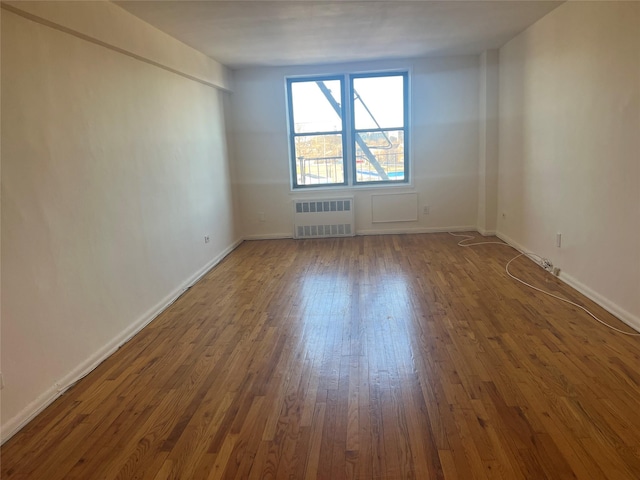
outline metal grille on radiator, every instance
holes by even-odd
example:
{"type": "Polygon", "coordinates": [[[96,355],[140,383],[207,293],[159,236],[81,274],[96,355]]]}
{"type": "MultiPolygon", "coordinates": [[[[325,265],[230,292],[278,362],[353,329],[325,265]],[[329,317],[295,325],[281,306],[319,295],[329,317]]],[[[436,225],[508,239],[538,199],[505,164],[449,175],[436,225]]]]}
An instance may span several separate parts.
{"type": "Polygon", "coordinates": [[[345,236],[351,236],[355,235],[353,208],[353,198],[343,198],[339,199],[297,200],[294,201],[294,238],[334,237],[345,236]]]}

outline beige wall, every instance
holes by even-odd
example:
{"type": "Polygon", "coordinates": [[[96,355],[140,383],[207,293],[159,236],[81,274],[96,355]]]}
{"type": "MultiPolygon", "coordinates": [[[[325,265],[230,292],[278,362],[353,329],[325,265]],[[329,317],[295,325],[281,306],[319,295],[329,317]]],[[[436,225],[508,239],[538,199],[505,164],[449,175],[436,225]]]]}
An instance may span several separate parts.
{"type": "Polygon", "coordinates": [[[68,385],[151,319],[201,273],[227,253],[240,238],[234,233],[230,175],[226,147],[222,91],[5,10],[2,14],[2,266],[2,369],[6,386],[2,391],[2,435],[4,439],[68,385]],[[203,236],[209,235],[212,241],[205,245],[203,236]]]}
{"type": "Polygon", "coordinates": [[[232,120],[229,127],[238,177],[239,207],[243,235],[250,237],[291,236],[293,232],[292,198],[321,197],[354,194],[356,233],[417,232],[463,228],[474,229],[477,220],[478,156],[478,56],[459,57],[360,63],[356,64],[306,67],[242,69],[234,72],[234,93],[232,97],[232,120]],[[411,110],[410,133],[413,186],[394,188],[372,188],[334,189],[311,192],[291,192],[286,114],[285,81],[286,76],[384,70],[410,69],[410,96],[411,110]],[[419,202],[419,220],[414,222],[371,223],[371,195],[384,192],[417,192],[419,202]],[[422,215],[423,205],[430,205],[430,215],[422,215]],[[258,212],[265,212],[265,222],[260,221],[258,212]]]}
{"type": "Polygon", "coordinates": [[[562,277],[628,322],[640,327],[640,4],[633,2],[567,2],[500,49],[500,115],[498,232],[516,244],[550,258],[563,272],[562,277]],[[556,232],[562,233],[562,248],[555,247],[556,232]]]}

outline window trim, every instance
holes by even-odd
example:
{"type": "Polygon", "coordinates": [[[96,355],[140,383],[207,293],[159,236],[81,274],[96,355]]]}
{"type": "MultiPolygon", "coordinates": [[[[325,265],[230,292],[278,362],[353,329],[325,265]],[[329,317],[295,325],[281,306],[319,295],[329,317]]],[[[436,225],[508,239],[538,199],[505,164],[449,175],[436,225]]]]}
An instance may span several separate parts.
{"type": "Polygon", "coordinates": [[[286,77],[286,91],[288,122],[290,179],[291,191],[364,188],[386,188],[409,187],[413,186],[411,171],[412,167],[409,136],[410,130],[409,91],[409,69],[392,70],[368,72],[340,73],[327,75],[311,75],[286,77]],[[403,79],[403,127],[355,130],[355,99],[353,93],[353,79],[360,78],[391,77],[400,75],[403,79]],[[293,96],[291,87],[293,83],[327,81],[340,81],[341,90],[340,97],[342,109],[342,131],[295,133],[295,124],[293,113],[293,96]],[[387,131],[389,130],[404,131],[404,179],[398,180],[358,181],[355,155],[357,134],[372,131],[387,131]],[[340,183],[298,185],[298,173],[296,168],[295,145],[295,137],[317,135],[331,135],[342,134],[342,142],[344,181],[340,183]]]}

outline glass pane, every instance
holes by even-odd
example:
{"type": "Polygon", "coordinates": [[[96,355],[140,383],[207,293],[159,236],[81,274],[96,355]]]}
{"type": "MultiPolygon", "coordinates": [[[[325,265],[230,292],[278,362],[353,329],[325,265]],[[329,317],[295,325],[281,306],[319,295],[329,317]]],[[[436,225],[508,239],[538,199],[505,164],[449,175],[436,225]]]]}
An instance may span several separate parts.
{"type": "Polygon", "coordinates": [[[295,133],[333,132],[342,131],[342,120],[334,105],[341,113],[341,80],[327,80],[325,81],[308,81],[291,83],[293,118],[295,133]],[[327,96],[323,91],[322,86],[327,87],[327,96]]]}
{"type": "Polygon", "coordinates": [[[357,134],[356,141],[356,181],[361,182],[392,181],[405,181],[404,142],[404,130],[387,130],[383,131],[370,132],[357,134]]]}
{"type": "Polygon", "coordinates": [[[297,181],[298,185],[311,185],[344,183],[345,178],[344,171],[342,141],[342,134],[337,135],[317,135],[299,136],[295,138],[295,160],[297,181]]]}
{"type": "Polygon", "coordinates": [[[383,77],[353,78],[353,85],[354,111],[355,125],[356,130],[383,128],[395,128],[404,127],[404,76],[385,76],[383,77]]]}

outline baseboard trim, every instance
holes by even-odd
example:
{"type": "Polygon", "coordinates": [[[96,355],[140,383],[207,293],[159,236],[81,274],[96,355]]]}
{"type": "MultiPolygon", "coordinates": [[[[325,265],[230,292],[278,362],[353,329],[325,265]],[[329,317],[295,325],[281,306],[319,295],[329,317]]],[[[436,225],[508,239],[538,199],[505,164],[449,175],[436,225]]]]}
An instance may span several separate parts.
{"type": "Polygon", "coordinates": [[[509,237],[505,235],[500,232],[496,232],[495,236],[497,237],[517,250],[522,253],[528,251],[527,249],[526,249],[521,245],[509,237]]]}
{"type": "MultiPolygon", "coordinates": [[[[455,232],[473,232],[477,231],[476,226],[455,226],[451,227],[430,227],[408,228],[376,229],[357,230],[355,234],[357,236],[396,234],[409,234],[432,233],[455,232]]],[[[286,239],[290,239],[294,237],[291,233],[277,233],[273,234],[260,234],[246,235],[243,239],[248,241],[257,240],[286,239]]],[[[494,233],[490,232],[486,235],[493,235],[494,233]]]]}
{"type": "Polygon", "coordinates": [[[450,227],[430,227],[408,228],[386,229],[374,229],[360,230],[356,231],[356,235],[374,235],[397,234],[409,234],[432,233],[457,232],[462,232],[477,231],[475,226],[454,226],[450,227]]]}
{"type": "Polygon", "coordinates": [[[277,233],[273,234],[258,234],[248,235],[244,237],[244,240],[250,241],[257,240],[261,240],[284,239],[289,239],[293,238],[292,233],[277,233]]]}
{"type": "MultiPolygon", "coordinates": [[[[610,300],[598,293],[569,274],[562,271],[558,277],[556,277],[579,292],[619,319],[633,329],[640,332],[640,317],[629,312],[610,300]]],[[[529,251],[509,237],[501,233],[496,233],[496,236],[521,252],[529,251]]]]}
{"type": "Polygon", "coordinates": [[[0,444],[4,444],[8,440],[65,392],[97,367],[150,323],[204,276],[242,243],[244,239],[239,239],[234,242],[203,267],[192,275],[178,287],[151,308],[122,332],[44,392],[12,418],[7,421],[2,427],[0,444]]]}
{"type": "Polygon", "coordinates": [[[561,272],[558,278],[584,295],[593,301],[633,329],[640,333],[640,317],[634,315],[593,290],[570,275],[563,272],[561,272]]]}

